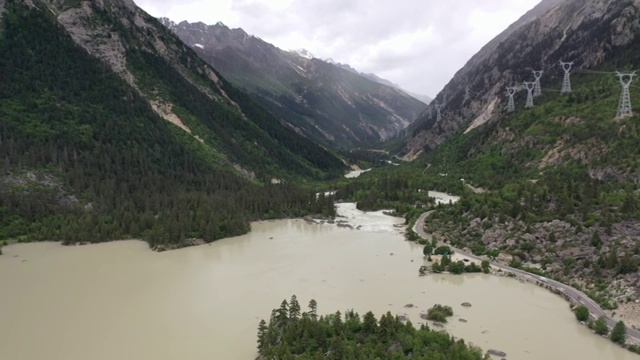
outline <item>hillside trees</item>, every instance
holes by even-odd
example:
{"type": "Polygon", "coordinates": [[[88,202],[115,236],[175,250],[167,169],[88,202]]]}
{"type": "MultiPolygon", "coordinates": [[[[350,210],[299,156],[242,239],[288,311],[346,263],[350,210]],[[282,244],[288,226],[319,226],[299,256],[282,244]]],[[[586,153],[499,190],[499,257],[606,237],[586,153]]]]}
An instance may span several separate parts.
{"type": "MultiPolygon", "coordinates": [[[[68,242],[96,242],[129,237],[144,238],[155,248],[163,249],[189,245],[189,239],[198,238],[207,242],[247,232],[251,220],[319,213],[332,216],[334,212],[332,197],[319,197],[293,183],[259,185],[242,178],[222,159],[189,135],[156,115],[142,97],[108,68],[76,45],[48,13],[9,1],[0,33],[0,115],[0,240],[11,238],[23,241],[55,240],[68,242]]],[[[317,164],[293,160],[291,150],[305,152],[305,142],[291,139],[288,144],[290,150],[277,150],[274,143],[269,144],[276,163],[288,161],[290,170],[313,175],[336,170],[332,162],[323,163],[319,154],[317,164]]],[[[264,118],[260,126],[248,125],[248,132],[259,136],[269,129],[264,118]]],[[[211,109],[213,116],[223,114],[215,109],[211,109]]]]}

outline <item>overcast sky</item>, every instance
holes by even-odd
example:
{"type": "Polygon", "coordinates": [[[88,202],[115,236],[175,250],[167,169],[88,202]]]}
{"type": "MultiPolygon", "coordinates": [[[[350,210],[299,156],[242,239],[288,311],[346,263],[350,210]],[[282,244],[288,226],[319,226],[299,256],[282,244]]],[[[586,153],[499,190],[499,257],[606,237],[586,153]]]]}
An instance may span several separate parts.
{"type": "Polygon", "coordinates": [[[540,0],[258,0],[133,0],[154,17],[164,16],[178,22],[183,20],[213,24],[219,21],[232,28],[241,27],[247,32],[286,50],[305,48],[320,59],[331,58],[338,62],[349,64],[361,72],[372,73],[398,84],[407,90],[434,97],[459,69],[486,43],[537,4],[540,0]]]}

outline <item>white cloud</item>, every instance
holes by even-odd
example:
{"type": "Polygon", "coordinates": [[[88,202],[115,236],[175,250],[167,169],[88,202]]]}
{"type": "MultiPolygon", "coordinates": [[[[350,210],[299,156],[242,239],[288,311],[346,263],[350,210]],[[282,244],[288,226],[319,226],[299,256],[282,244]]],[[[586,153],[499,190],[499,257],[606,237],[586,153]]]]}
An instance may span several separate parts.
{"type": "Polygon", "coordinates": [[[176,21],[187,20],[191,22],[201,21],[210,24],[220,21],[231,27],[241,27],[247,32],[286,50],[304,48],[317,56],[347,63],[362,72],[372,72],[402,86],[408,90],[434,96],[467,61],[484,45],[527,11],[535,6],[540,0],[395,0],[391,1],[365,0],[138,0],[137,4],[154,16],[164,16],[176,21]]]}

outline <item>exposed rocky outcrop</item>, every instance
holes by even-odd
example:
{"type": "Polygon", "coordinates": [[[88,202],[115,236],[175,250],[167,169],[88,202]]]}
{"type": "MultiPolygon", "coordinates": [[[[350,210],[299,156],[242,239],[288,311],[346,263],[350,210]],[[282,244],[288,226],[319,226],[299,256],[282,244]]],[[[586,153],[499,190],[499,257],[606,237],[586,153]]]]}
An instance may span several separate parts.
{"type": "Polygon", "coordinates": [[[504,352],[499,350],[491,349],[487,351],[488,354],[500,357],[505,357],[507,354],[504,352]]]}
{"type": "Polygon", "coordinates": [[[633,270],[640,261],[640,245],[637,240],[640,236],[640,223],[636,221],[628,221],[612,224],[609,229],[597,226],[587,228],[564,221],[556,220],[526,225],[524,221],[513,221],[505,223],[487,219],[481,220],[476,218],[466,224],[452,225],[451,232],[459,235],[459,241],[464,244],[470,244],[479,241],[489,249],[495,249],[501,252],[496,261],[508,266],[513,260],[529,267],[542,269],[550,276],[559,279],[568,284],[577,283],[586,290],[594,289],[594,284],[586,280],[596,276],[603,277],[612,281],[602,295],[609,297],[612,302],[623,303],[640,296],[640,274],[633,270]]]}
{"type": "Polygon", "coordinates": [[[299,133],[321,141],[329,145],[354,144],[369,141],[386,140],[396,135],[413,121],[427,105],[397,87],[374,76],[360,73],[348,66],[318,59],[303,51],[284,51],[240,29],[231,29],[221,23],[207,25],[203,23],[175,22],[161,17],[161,22],[177,35],[204,59],[235,84],[243,88],[255,99],[299,133]]]}
{"type": "MultiPolygon", "coordinates": [[[[545,0],[485,46],[461,68],[414,124],[406,130],[408,137],[404,151],[407,159],[411,160],[438,147],[459,130],[476,127],[495,120],[506,104],[504,93],[505,87],[532,78],[532,69],[545,71],[543,82],[558,81],[562,72],[558,65],[561,60],[575,62],[574,69],[588,69],[598,66],[614,53],[628,49],[637,44],[640,27],[639,13],[640,7],[639,1],[579,0],[545,0]],[[442,121],[436,124],[435,104],[443,104],[442,121]],[[465,97],[465,89],[469,85],[470,97],[465,97]]],[[[580,157],[579,151],[574,156],[580,157]]]]}

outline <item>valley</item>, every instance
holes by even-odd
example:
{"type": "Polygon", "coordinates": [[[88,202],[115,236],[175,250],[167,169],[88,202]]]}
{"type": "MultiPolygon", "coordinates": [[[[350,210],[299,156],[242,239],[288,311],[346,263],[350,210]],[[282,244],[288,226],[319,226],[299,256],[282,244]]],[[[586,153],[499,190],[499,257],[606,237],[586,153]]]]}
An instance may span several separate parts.
{"type": "MultiPolygon", "coordinates": [[[[450,338],[433,335],[441,329],[481,350],[459,343],[438,353],[466,359],[464,354],[508,353],[508,359],[637,359],[640,352],[640,90],[634,72],[640,71],[640,2],[631,0],[543,0],[487,44],[460,69],[431,101],[373,73],[360,72],[350,65],[317,58],[306,50],[286,51],[239,28],[153,17],[131,0],[0,0],[0,289],[0,348],[12,359],[206,359],[251,359],[272,356],[278,358],[346,358],[360,351],[359,357],[412,358],[415,340],[430,338],[420,349],[450,338]],[[294,293],[302,303],[317,299],[322,317],[312,328],[308,319],[290,323],[271,309],[294,293]],[[423,312],[437,303],[453,307],[456,315],[446,325],[426,320],[423,312]],[[256,331],[261,318],[270,323],[270,344],[256,348],[256,331]],[[350,308],[363,315],[370,309],[380,323],[355,321],[350,308]],[[541,68],[539,95],[526,85],[541,68]],[[385,349],[370,344],[379,337],[385,339],[385,349]],[[573,61],[572,70],[562,71],[562,61],[573,61]],[[629,74],[629,84],[617,78],[618,72],[629,74]]],[[[371,68],[375,59],[400,72],[403,52],[415,50],[398,42],[396,53],[368,53],[371,68]]]]}
{"type": "Polygon", "coordinates": [[[83,246],[62,246],[56,243],[19,244],[8,246],[0,260],[0,282],[4,290],[0,303],[3,309],[13,310],[0,312],[0,346],[7,357],[18,360],[46,357],[51,359],[176,358],[203,359],[218,358],[255,359],[255,330],[260,319],[265,317],[272,307],[295,291],[301,301],[313,298],[320,304],[318,311],[322,315],[333,310],[370,309],[378,316],[387,311],[406,316],[415,324],[426,322],[419,315],[435,303],[452,304],[457,314],[444,328],[452,334],[487,350],[498,349],[515,359],[564,358],[632,360],[638,357],[605,339],[597,337],[576,322],[565,301],[541,288],[509,278],[478,274],[461,276],[445,275],[418,277],[417,267],[424,262],[420,246],[404,241],[396,224],[402,224],[405,219],[355,211],[350,204],[338,204],[339,217],[356,226],[362,225],[361,230],[352,230],[325,223],[310,224],[302,220],[282,220],[254,223],[250,234],[218,241],[211,244],[160,253],[151,252],[143,242],[130,240],[83,246]],[[460,307],[462,302],[471,302],[472,308],[460,307]]]}
{"type": "Polygon", "coordinates": [[[159,20],[233,84],[244,91],[278,118],[301,134],[334,148],[346,148],[369,142],[385,141],[394,137],[412,123],[425,108],[426,104],[395,85],[377,77],[361,73],[347,65],[319,59],[304,51],[284,51],[238,28],[232,29],[221,23],[209,25],[184,21],[177,23],[165,18],[159,20]]]}

